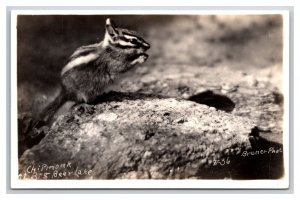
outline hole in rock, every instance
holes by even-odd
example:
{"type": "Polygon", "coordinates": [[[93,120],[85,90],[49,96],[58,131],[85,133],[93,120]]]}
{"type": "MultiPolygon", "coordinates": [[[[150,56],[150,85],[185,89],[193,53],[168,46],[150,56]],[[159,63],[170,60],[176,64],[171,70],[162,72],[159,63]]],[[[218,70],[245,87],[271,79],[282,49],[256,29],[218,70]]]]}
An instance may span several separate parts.
{"type": "Polygon", "coordinates": [[[200,104],[204,104],[211,107],[215,107],[216,109],[225,111],[226,112],[230,112],[235,108],[235,104],[231,99],[224,95],[216,94],[209,90],[192,96],[187,100],[189,100],[200,104]]]}

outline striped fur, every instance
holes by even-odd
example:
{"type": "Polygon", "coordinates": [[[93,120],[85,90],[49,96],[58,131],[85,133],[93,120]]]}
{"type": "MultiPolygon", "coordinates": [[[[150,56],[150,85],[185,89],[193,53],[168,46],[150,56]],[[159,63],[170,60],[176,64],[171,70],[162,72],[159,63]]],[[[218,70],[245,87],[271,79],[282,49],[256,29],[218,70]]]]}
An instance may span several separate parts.
{"type": "Polygon", "coordinates": [[[61,73],[62,75],[73,68],[84,64],[87,64],[94,61],[98,58],[99,55],[96,53],[88,53],[90,54],[80,56],[80,54],[75,58],[73,59],[69,62],[68,63],[63,69],[61,73]]]}
{"type": "Polygon", "coordinates": [[[107,20],[106,25],[106,32],[102,42],[78,48],[71,56],[61,72],[62,78],[62,85],[67,92],[70,98],[77,102],[91,103],[100,95],[122,74],[132,69],[136,65],[147,61],[148,55],[144,52],[150,48],[150,46],[145,40],[133,31],[125,29],[117,28],[112,25],[110,20],[107,20]]]}

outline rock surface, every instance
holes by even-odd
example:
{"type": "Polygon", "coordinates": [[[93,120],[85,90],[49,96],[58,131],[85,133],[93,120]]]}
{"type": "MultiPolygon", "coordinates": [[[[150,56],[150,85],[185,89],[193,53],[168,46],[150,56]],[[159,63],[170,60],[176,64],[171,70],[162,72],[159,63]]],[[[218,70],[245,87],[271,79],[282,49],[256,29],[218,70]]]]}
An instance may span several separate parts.
{"type": "Polygon", "coordinates": [[[96,113],[90,115],[80,112],[76,109],[58,121],[44,139],[37,145],[24,153],[20,160],[21,168],[28,166],[33,162],[37,165],[70,162],[76,167],[92,171],[91,178],[101,178],[105,179],[120,178],[187,178],[204,176],[207,168],[215,166],[217,160],[237,155],[242,151],[251,147],[249,137],[253,125],[250,120],[213,109],[207,106],[187,101],[170,98],[162,99],[149,97],[138,99],[136,95],[132,101],[133,96],[120,95],[116,98],[110,96],[111,100],[121,98],[120,101],[113,101],[95,106],[96,113]]]}

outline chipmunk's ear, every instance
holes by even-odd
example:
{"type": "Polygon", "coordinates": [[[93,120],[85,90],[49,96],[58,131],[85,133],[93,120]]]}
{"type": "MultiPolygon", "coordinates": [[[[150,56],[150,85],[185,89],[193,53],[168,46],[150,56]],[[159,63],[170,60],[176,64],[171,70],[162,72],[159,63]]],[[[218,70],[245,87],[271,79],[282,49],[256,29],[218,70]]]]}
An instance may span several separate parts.
{"type": "Polygon", "coordinates": [[[107,18],[106,23],[106,30],[110,37],[111,36],[112,38],[116,38],[118,35],[114,27],[111,22],[110,18],[107,18]]]}

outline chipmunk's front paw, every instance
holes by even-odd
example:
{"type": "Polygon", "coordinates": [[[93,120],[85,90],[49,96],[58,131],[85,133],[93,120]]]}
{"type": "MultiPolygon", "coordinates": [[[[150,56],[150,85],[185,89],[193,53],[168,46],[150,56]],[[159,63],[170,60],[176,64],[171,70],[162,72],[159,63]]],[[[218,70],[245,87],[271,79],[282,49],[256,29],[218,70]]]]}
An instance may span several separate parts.
{"type": "Polygon", "coordinates": [[[139,55],[136,59],[131,62],[132,65],[141,64],[145,62],[148,58],[149,56],[147,54],[143,53],[139,55]]]}

